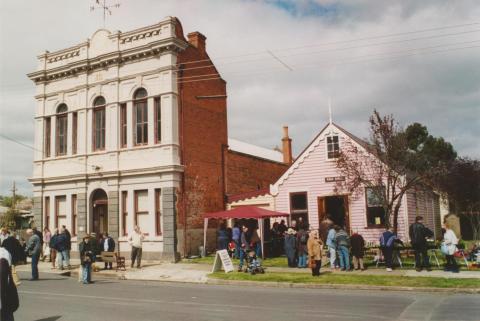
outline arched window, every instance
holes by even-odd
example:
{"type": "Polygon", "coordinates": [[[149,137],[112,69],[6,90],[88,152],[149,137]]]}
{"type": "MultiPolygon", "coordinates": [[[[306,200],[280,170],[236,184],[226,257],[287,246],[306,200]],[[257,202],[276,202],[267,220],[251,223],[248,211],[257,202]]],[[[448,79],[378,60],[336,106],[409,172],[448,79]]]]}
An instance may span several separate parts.
{"type": "Polygon", "coordinates": [[[93,151],[101,150],[105,150],[105,122],[106,124],[105,117],[105,108],[106,102],[104,97],[100,96],[94,100],[93,107],[94,105],[93,114],[93,151]]]}
{"type": "Polygon", "coordinates": [[[66,104],[62,103],[57,107],[56,112],[57,113],[56,118],[56,155],[59,156],[66,155],[67,151],[67,143],[68,121],[68,108],[66,104]]]}
{"type": "Polygon", "coordinates": [[[147,92],[144,88],[140,88],[134,92],[134,109],[133,111],[135,128],[134,126],[134,139],[135,145],[144,145],[148,144],[148,117],[147,96],[148,96],[147,92]]]}

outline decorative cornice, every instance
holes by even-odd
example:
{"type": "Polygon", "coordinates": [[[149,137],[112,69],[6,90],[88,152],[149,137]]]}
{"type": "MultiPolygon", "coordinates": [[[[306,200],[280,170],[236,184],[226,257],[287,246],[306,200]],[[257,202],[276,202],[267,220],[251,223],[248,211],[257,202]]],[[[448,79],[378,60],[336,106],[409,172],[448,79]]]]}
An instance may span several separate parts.
{"type": "MultiPolygon", "coordinates": [[[[79,61],[75,61],[59,67],[41,70],[27,74],[28,77],[37,84],[53,80],[66,78],[72,76],[85,72],[92,72],[96,70],[107,68],[114,65],[118,65],[139,60],[169,52],[175,53],[188,48],[188,43],[175,37],[171,37],[153,42],[146,45],[120,51],[113,52],[88,59],[84,59],[79,61]]],[[[66,53],[61,56],[72,55],[77,53],[66,53]]]]}
{"type": "Polygon", "coordinates": [[[59,176],[44,178],[33,177],[28,179],[34,185],[50,183],[60,183],[72,181],[89,180],[97,179],[116,178],[134,176],[150,175],[154,174],[167,173],[183,173],[185,167],[181,165],[168,165],[166,166],[160,166],[148,168],[141,168],[129,170],[117,171],[100,171],[95,173],[83,174],[69,175],[59,176]]]}

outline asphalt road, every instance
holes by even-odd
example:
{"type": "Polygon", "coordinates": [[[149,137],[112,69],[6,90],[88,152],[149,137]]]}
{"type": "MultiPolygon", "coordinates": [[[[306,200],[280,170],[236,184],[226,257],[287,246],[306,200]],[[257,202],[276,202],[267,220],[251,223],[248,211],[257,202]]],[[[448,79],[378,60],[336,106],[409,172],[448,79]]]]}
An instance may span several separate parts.
{"type": "MultiPolygon", "coordinates": [[[[19,288],[21,307],[15,314],[16,321],[164,321],[201,321],[229,320],[238,321],[294,320],[298,321],[307,320],[337,321],[348,320],[419,320],[480,321],[480,295],[432,293],[338,290],[298,289],[203,285],[136,281],[98,280],[92,285],[80,285],[73,279],[50,274],[43,274],[40,281],[32,282],[24,280],[19,288]]],[[[24,279],[29,275],[21,273],[20,276],[24,279]]]]}

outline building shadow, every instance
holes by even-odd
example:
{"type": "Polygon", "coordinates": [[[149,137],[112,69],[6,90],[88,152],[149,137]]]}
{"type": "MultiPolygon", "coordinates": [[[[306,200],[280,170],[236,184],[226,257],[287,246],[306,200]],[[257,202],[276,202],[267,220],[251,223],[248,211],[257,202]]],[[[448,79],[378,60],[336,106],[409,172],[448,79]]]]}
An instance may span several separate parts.
{"type": "Polygon", "coordinates": [[[34,320],[37,321],[55,321],[61,318],[63,316],[53,316],[51,317],[45,318],[34,320]]]}

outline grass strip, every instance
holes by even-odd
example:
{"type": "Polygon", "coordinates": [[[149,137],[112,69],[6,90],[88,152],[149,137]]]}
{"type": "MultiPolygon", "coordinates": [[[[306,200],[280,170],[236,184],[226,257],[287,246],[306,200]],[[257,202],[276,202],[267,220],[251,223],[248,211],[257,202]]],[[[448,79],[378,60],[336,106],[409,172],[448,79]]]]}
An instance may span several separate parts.
{"type": "Polygon", "coordinates": [[[268,272],[264,274],[251,275],[247,273],[232,272],[227,274],[223,272],[217,272],[209,275],[208,277],[225,280],[248,281],[271,282],[302,283],[311,284],[322,284],[357,285],[384,286],[419,287],[444,288],[452,288],[480,289],[480,279],[467,278],[463,279],[432,277],[413,277],[390,275],[353,275],[337,274],[329,272],[323,272],[320,277],[313,277],[307,274],[291,273],[268,272]]]}

